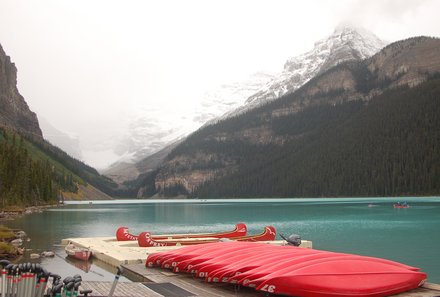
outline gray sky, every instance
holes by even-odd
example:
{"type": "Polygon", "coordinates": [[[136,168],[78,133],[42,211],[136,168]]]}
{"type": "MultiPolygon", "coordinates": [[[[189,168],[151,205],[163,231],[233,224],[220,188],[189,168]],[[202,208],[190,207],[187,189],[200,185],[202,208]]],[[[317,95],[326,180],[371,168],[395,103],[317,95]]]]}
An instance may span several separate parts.
{"type": "Polygon", "coordinates": [[[0,0],[0,42],[17,66],[19,89],[34,112],[45,118],[60,130],[80,136],[83,143],[122,133],[132,118],[148,112],[172,122],[173,118],[188,115],[203,98],[204,93],[222,84],[243,79],[258,71],[280,72],[287,59],[311,49],[314,42],[329,35],[339,23],[349,22],[364,27],[385,40],[392,41],[418,35],[440,36],[440,25],[439,21],[440,1],[434,0],[419,1],[377,0],[299,1],[263,0],[162,0],[158,1],[138,0],[0,0]]]}

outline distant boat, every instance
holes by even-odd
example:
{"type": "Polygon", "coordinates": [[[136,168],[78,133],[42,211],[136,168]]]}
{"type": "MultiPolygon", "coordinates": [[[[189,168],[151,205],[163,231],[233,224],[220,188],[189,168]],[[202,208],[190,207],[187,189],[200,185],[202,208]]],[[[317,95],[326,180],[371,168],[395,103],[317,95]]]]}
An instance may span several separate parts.
{"type": "Polygon", "coordinates": [[[394,206],[392,207],[397,208],[408,208],[410,207],[408,203],[406,202],[398,202],[392,205],[394,206]]]}

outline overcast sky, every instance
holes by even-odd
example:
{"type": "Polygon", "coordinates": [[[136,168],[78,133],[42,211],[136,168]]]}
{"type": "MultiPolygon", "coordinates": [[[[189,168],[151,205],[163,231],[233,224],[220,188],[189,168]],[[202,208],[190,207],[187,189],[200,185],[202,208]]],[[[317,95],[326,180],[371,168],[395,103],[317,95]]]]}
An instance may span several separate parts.
{"type": "Polygon", "coordinates": [[[78,135],[85,142],[108,135],[125,127],[131,118],[149,110],[165,118],[172,119],[189,113],[203,100],[203,93],[225,83],[241,80],[258,71],[280,72],[287,59],[311,49],[314,42],[328,36],[339,23],[354,23],[371,31],[384,40],[393,41],[417,35],[440,36],[440,1],[370,0],[307,1],[253,0],[162,0],[158,1],[136,0],[0,0],[0,43],[17,66],[19,89],[33,111],[63,131],[78,135]]]}

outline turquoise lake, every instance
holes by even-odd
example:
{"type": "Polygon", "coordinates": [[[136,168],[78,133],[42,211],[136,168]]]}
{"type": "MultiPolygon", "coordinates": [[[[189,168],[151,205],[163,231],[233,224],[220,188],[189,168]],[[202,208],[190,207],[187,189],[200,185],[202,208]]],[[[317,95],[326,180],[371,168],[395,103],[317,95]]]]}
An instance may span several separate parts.
{"type": "Polygon", "coordinates": [[[52,208],[40,213],[33,214],[5,223],[9,227],[21,229],[27,232],[31,240],[25,246],[37,252],[45,250],[52,250],[56,252],[56,258],[39,260],[48,270],[64,276],[80,273],[87,280],[112,280],[114,270],[95,260],[90,267],[77,269],[78,263],[68,263],[60,243],[61,239],[71,237],[114,236],[116,229],[121,226],[128,226],[133,234],[148,231],[158,234],[164,233],[214,232],[234,229],[235,223],[244,222],[248,227],[249,234],[261,233],[265,225],[272,225],[282,235],[299,234],[302,239],[311,240],[314,248],[318,249],[380,257],[419,267],[428,274],[428,281],[440,284],[440,259],[438,250],[440,246],[440,197],[428,198],[400,198],[312,199],[245,199],[223,200],[151,200],[147,201],[131,200],[119,200],[108,202],[69,204],[59,208],[52,208]],[[406,200],[411,206],[407,209],[393,209],[393,202],[406,200]]]}

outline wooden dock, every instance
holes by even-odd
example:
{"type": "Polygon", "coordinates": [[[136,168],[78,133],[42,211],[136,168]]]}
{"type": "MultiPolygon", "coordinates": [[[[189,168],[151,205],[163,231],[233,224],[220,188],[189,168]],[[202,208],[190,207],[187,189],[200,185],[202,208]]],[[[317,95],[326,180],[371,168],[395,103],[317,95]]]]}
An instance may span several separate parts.
{"type": "MultiPolygon", "coordinates": [[[[139,247],[137,241],[117,241],[115,237],[91,237],[87,238],[71,238],[63,239],[61,243],[62,245],[66,245],[70,242],[79,247],[89,248],[92,252],[92,256],[103,262],[115,267],[124,264],[138,264],[145,263],[148,254],[180,248],[182,246],[154,247],[139,247]]],[[[301,247],[312,248],[312,241],[302,240],[301,247]]],[[[280,245],[286,242],[281,240],[279,241],[267,241],[268,244],[280,245]]]]}
{"type": "MultiPolygon", "coordinates": [[[[114,297],[190,297],[194,296],[209,297],[235,297],[239,296],[248,297],[267,297],[266,293],[258,292],[253,289],[244,287],[237,287],[233,285],[220,283],[205,283],[202,279],[194,278],[188,274],[176,274],[169,271],[156,268],[145,268],[145,262],[148,254],[166,250],[175,249],[180,247],[167,247],[147,248],[139,247],[136,242],[119,242],[113,237],[96,237],[92,238],[70,238],[62,240],[62,245],[71,242],[78,246],[91,248],[94,257],[103,262],[115,267],[121,265],[124,269],[123,275],[133,282],[131,283],[121,282],[117,285],[114,297]]],[[[420,288],[393,296],[404,297],[440,297],[440,285],[426,283],[420,288]]],[[[79,290],[91,289],[93,292],[91,296],[102,297],[107,296],[112,285],[112,282],[90,281],[84,281],[79,290]]],[[[311,248],[313,242],[302,240],[302,246],[311,248]]],[[[284,241],[275,241],[270,244],[282,244],[284,241]]]]}

